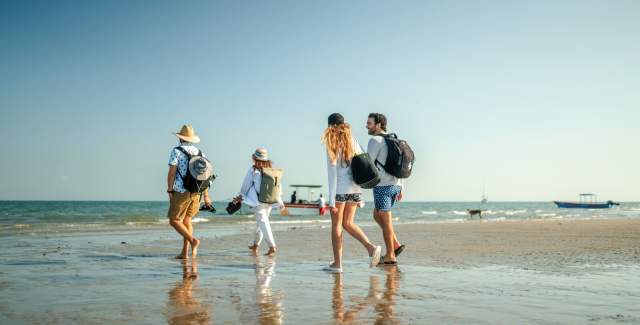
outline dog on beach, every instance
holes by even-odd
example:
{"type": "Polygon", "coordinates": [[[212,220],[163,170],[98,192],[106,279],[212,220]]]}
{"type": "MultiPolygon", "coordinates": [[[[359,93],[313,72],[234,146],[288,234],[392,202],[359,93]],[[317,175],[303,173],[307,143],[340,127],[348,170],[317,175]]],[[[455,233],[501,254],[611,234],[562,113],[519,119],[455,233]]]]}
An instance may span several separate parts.
{"type": "Polygon", "coordinates": [[[467,209],[469,216],[472,220],[474,215],[478,215],[481,220],[482,218],[482,210],[478,209],[467,209]]]}

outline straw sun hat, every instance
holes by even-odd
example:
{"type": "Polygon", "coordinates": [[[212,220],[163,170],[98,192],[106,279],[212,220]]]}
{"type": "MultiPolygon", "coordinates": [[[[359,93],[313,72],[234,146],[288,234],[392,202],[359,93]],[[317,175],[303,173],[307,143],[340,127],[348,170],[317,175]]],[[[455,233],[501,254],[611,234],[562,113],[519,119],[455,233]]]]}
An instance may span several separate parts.
{"type": "Polygon", "coordinates": [[[180,139],[191,143],[199,143],[200,139],[196,134],[192,126],[190,125],[183,125],[180,131],[180,132],[174,134],[180,139]]]}

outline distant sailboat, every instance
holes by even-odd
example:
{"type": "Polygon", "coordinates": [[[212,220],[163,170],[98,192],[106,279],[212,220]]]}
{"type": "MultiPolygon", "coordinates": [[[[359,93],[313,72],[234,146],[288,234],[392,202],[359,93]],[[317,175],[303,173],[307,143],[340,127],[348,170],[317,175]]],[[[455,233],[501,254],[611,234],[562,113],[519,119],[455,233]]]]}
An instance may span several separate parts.
{"type": "Polygon", "coordinates": [[[480,203],[482,204],[486,204],[488,201],[486,194],[485,187],[485,183],[483,179],[483,193],[480,203]]]}

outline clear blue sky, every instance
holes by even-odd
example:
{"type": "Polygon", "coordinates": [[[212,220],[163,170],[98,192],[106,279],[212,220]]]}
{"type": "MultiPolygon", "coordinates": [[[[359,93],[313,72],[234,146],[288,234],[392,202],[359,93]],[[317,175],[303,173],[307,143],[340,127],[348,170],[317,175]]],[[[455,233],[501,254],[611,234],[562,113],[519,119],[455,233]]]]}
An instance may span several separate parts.
{"type": "Polygon", "coordinates": [[[416,170],[407,185],[406,197],[410,200],[479,200],[484,179],[490,200],[533,200],[574,199],[579,192],[597,192],[603,199],[640,200],[640,150],[640,1],[195,1],[1,1],[0,6],[0,136],[5,140],[0,167],[0,199],[165,200],[167,158],[177,139],[170,133],[191,122],[203,140],[201,148],[210,156],[219,175],[214,188],[214,199],[228,199],[239,187],[255,146],[267,146],[277,165],[284,168],[287,183],[326,183],[325,158],[320,138],[328,113],[342,112],[363,144],[368,140],[364,126],[368,112],[376,111],[388,114],[390,128],[411,143],[417,154],[416,170]]]}

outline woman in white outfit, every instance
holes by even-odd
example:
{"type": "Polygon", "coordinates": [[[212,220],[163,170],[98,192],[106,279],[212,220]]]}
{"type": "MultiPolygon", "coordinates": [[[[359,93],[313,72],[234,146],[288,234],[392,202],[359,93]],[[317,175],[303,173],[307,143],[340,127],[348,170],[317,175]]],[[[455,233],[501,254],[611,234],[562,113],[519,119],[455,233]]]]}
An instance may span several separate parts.
{"type": "Polygon", "coordinates": [[[254,239],[248,248],[256,255],[260,244],[264,238],[269,246],[266,256],[273,256],[276,252],[276,245],[269,222],[269,217],[271,213],[273,206],[278,206],[282,212],[285,208],[280,192],[278,196],[278,201],[275,205],[262,203],[258,200],[262,177],[262,168],[272,168],[272,163],[268,158],[268,153],[266,149],[262,148],[258,148],[252,156],[253,164],[248,171],[244,179],[239,195],[234,199],[234,203],[241,201],[251,207],[256,218],[256,226],[254,239]]]}
{"type": "Polygon", "coordinates": [[[331,236],[333,249],[334,261],[328,266],[323,269],[327,271],[338,273],[342,272],[342,246],[343,242],[342,231],[344,229],[367,249],[370,259],[370,267],[377,265],[380,259],[381,247],[373,245],[359,226],[353,222],[358,207],[363,205],[361,188],[354,183],[350,166],[351,160],[355,154],[362,152],[359,145],[352,135],[350,126],[344,122],[342,115],[335,113],[328,117],[328,125],[323,135],[323,141],[327,150],[327,160],[329,195],[328,199],[332,220],[332,229],[331,236]]]}

